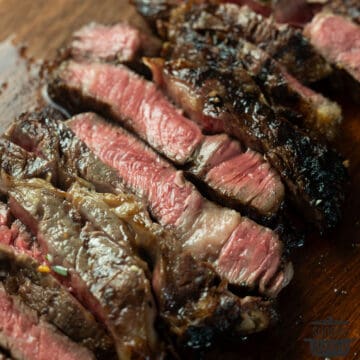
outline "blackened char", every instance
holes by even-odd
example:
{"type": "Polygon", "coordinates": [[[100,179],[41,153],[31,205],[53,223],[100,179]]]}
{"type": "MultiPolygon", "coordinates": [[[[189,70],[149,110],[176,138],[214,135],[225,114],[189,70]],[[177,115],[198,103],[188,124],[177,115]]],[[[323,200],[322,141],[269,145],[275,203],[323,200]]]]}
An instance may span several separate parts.
{"type": "Polygon", "coordinates": [[[280,175],[287,186],[292,200],[300,210],[306,214],[308,219],[322,228],[333,227],[339,221],[344,197],[344,186],[346,178],[346,171],[338,154],[327,147],[314,141],[307,135],[284,118],[276,116],[265,100],[263,94],[248,73],[240,67],[230,68],[219,68],[216,63],[197,56],[201,61],[192,61],[188,53],[184,52],[181,57],[165,62],[163,70],[164,84],[168,93],[186,112],[191,118],[199,123],[204,130],[212,133],[225,132],[236,137],[249,147],[263,153],[280,175]]]}
{"type": "MultiPolygon", "coordinates": [[[[176,29],[176,41],[166,45],[164,49],[165,58],[176,59],[186,54],[188,59],[202,63],[206,61],[213,61],[220,68],[230,68],[243,67],[250,73],[263,92],[268,102],[278,114],[282,114],[313,135],[324,135],[329,139],[333,139],[341,118],[341,110],[338,105],[303,85],[286,71],[284,67],[259,47],[239,37],[235,29],[229,28],[222,17],[218,15],[211,6],[207,7],[202,6],[191,9],[191,17],[187,11],[181,23],[176,29]]],[[[154,64],[154,59],[148,59],[146,63],[154,64]]],[[[180,10],[178,10],[177,16],[180,16],[180,10]]]]}
{"type": "Polygon", "coordinates": [[[292,276],[292,268],[289,262],[282,263],[281,256],[283,249],[278,236],[269,229],[259,225],[232,210],[220,207],[203,198],[192,184],[184,179],[183,173],[175,169],[147,146],[129,133],[122,129],[106,123],[96,114],[86,113],[77,116],[67,122],[73,131],[106,163],[116,169],[119,175],[127,186],[139,196],[145,199],[153,216],[163,225],[175,232],[182,244],[183,249],[190,252],[196,260],[210,263],[224,279],[238,286],[246,286],[252,288],[258,288],[260,293],[275,296],[290,280],[292,276]]]}
{"type": "MultiPolygon", "coordinates": [[[[17,121],[13,123],[7,131],[7,137],[26,150],[35,154],[36,164],[48,163],[54,174],[52,183],[66,189],[78,177],[83,179],[93,184],[98,191],[116,192],[122,190],[122,185],[116,173],[97,158],[79,139],[75,137],[71,130],[63,123],[61,114],[48,108],[39,112],[35,112],[23,114],[17,121]]],[[[10,166],[2,168],[12,175],[16,175],[13,171],[9,172],[13,167],[13,160],[11,160],[10,166]]],[[[31,173],[31,177],[40,177],[40,174],[31,173]]],[[[20,154],[19,158],[26,159],[26,155],[20,154]]]]}
{"type": "Polygon", "coordinates": [[[8,351],[14,359],[23,360],[45,360],[49,359],[60,360],[95,360],[94,354],[84,347],[72,341],[53,326],[48,323],[34,311],[26,305],[16,296],[8,294],[2,284],[0,284],[0,346],[8,351]]]}
{"type": "Polygon", "coordinates": [[[178,344],[196,348],[201,348],[213,345],[218,335],[238,335],[260,331],[267,327],[273,319],[271,315],[272,308],[271,303],[252,296],[240,298],[230,293],[226,288],[225,283],[221,283],[213,269],[207,264],[196,260],[187,252],[182,250],[181,245],[173,234],[152,221],[142,203],[135,199],[133,195],[125,194],[100,194],[86,188],[80,184],[76,183],[68,191],[68,198],[87,220],[91,221],[96,227],[103,230],[115,241],[126,224],[133,232],[137,248],[142,248],[151,260],[154,267],[152,284],[159,308],[159,314],[165,325],[178,344]],[[205,339],[199,335],[206,331],[208,335],[205,339]]]}
{"type": "Polygon", "coordinates": [[[88,348],[95,353],[98,359],[107,359],[114,358],[115,354],[112,340],[106,333],[103,327],[94,319],[93,315],[82,306],[51,274],[45,273],[40,273],[38,270],[39,263],[27,255],[15,253],[14,249],[0,244],[0,280],[7,294],[16,296],[25,304],[33,310],[46,321],[50,323],[56,327],[72,340],[88,348]]]}
{"type": "Polygon", "coordinates": [[[18,178],[30,178],[34,177],[45,178],[52,178],[54,175],[54,170],[52,164],[45,160],[40,158],[35,155],[28,152],[21,147],[13,143],[6,138],[0,137],[0,160],[1,168],[11,175],[18,178]]]}
{"type": "Polygon", "coordinates": [[[252,151],[243,151],[240,144],[225,135],[211,136],[204,136],[197,124],[182,116],[155,85],[138,76],[125,67],[106,64],[82,64],[71,61],[63,64],[56,73],[55,79],[50,85],[49,91],[56,101],[74,110],[89,109],[98,109],[134,132],[151,146],[170,160],[186,169],[187,172],[209,189],[208,193],[220,203],[232,206],[256,217],[267,220],[275,217],[283,201],[284,195],[284,188],[279,176],[261,155],[252,151]]]}
{"type": "Polygon", "coordinates": [[[53,258],[53,264],[67,268],[67,278],[77,298],[97,316],[106,326],[113,338],[118,356],[125,359],[150,357],[154,355],[157,343],[157,336],[154,328],[155,306],[151,292],[150,285],[146,277],[147,267],[133,252],[129,244],[124,239],[117,239],[116,243],[109,238],[103,231],[98,230],[89,223],[82,220],[80,214],[65,199],[66,194],[55,188],[45,181],[39,179],[21,180],[16,180],[2,173],[2,188],[8,187],[9,205],[13,214],[24,222],[37,237],[40,246],[44,254],[50,254],[53,258]]]}
{"type": "Polygon", "coordinates": [[[280,62],[287,70],[300,81],[305,83],[317,81],[327,76],[331,73],[331,68],[322,57],[315,50],[299,29],[296,29],[284,24],[278,24],[271,18],[265,18],[251,10],[246,6],[240,7],[234,4],[227,4],[213,5],[205,3],[198,5],[184,5],[180,6],[173,12],[167,27],[167,37],[169,41],[175,43],[181,34],[181,29],[184,24],[191,19],[195,8],[195,13],[204,9],[214,14],[216,18],[221,19],[221,23],[218,29],[225,32],[231,31],[237,37],[242,38],[258,46],[276,60],[280,62]]]}

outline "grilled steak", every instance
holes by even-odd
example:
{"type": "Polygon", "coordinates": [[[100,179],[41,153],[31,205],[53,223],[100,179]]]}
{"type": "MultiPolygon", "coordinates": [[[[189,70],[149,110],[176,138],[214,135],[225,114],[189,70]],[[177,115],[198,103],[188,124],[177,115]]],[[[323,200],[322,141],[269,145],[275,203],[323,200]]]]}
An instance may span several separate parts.
{"type": "Polygon", "coordinates": [[[83,27],[74,33],[70,45],[60,51],[60,58],[64,59],[69,57],[81,61],[93,61],[117,63],[125,63],[130,67],[148,77],[152,76],[151,75],[140,59],[144,56],[155,56],[159,54],[161,47],[160,41],[154,37],[144,34],[138,29],[126,23],[120,23],[110,26],[92,23],[83,27]]]}
{"type": "Polygon", "coordinates": [[[360,26],[341,16],[323,12],[316,15],[311,22],[304,28],[304,33],[313,45],[328,61],[345,70],[358,82],[360,82],[360,26]]]}
{"type": "Polygon", "coordinates": [[[314,0],[310,1],[304,0],[295,0],[291,1],[285,0],[272,0],[273,14],[277,21],[285,23],[289,23],[302,26],[311,20],[314,15],[322,10],[329,11],[333,13],[348,17],[349,18],[356,23],[360,24],[360,6],[358,0],[314,0]]]}
{"type": "Polygon", "coordinates": [[[115,168],[125,184],[139,196],[145,198],[152,214],[161,224],[173,230],[182,242],[183,249],[190,252],[195,259],[207,261],[213,264],[220,275],[232,283],[239,285],[245,285],[251,288],[258,286],[260,292],[274,296],[288,283],[291,277],[291,267],[288,263],[283,271],[281,261],[282,246],[277,236],[270,230],[257,224],[233,211],[218,206],[204,199],[196,190],[193,185],[185,180],[181,171],[177,171],[168,163],[163,160],[149,148],[121,128],[111,126],[100,120],[95,114],[83,114],[72,119],[68,124],[75,133],[106,163],[115,168]]]}
{"type": "Polygon", "coordinates": [[[119,358],[144,358],[151,355],[155,349],[156,341],[155,331],[153,327],[155,308],[151,293],[150,285],[145,275],[147,271],[145,264],[133,254],[129,244],[123,239],[117,239],[116,244],[104,232],[97,230],[89,222],[84,224],[79,214],[65,199],[65,194],[54,188],[48,182],[38,179],[17,181],[2,174],[2,182],[8,187],[9,205],[13,214],[24,222],[37,237],[43,253],[52,255],[54,266],[61,266],[67,279],[70,283],[76,297],[96,314],[97,318],[105,323],[114,340],[119,358]]]}
{"type": "Polygon", "coordinates": [[[215,136],[211,137],[202,135],[198,126],[181,115],[178,111],[153,84],[134,74],[124,67],[101,64],[82,64],[71,62],[59,69],[58,77],[51,86],[51,91],[55,99],[65,105],[80,108],[96,109],[101,108],[105,114],[109,114],[119,122],[131,129],[167,158],[184,167],[186,171],[206,185],[209,194],[222,203],[253,213],[258,218],[271,218],[275,216],[283,200],[284,194],[284,189],[279,177],[270,167],[260,154],[253,152],[243,152],[237,142],[231,140],[226,136],[215,136]],[[223,162],[222,170],[227,169],[226,176],[219,176],[218,167],[223,162]],[[84,85],[91,82],[91,86],[84,85]],[[120,90],[113,91],[114,87],[120,90]]]}
{"type": "Polygon", "coordinates": [[[328,0],[325,5],[325,9],[332,12],[349,18],[354,22],[358,24],[360,24],[360,5],[358,1],[359,0],[328,0]]]}
{"type": "MultiPolygon", "coordinates": [[[[181,20],[181,25],[176,26],[176,43],[166,44],[164,49],[165,57],[169,57],[175,60],[185,54],[192,61],[202,63],[209,61],[216,63],[219,68],[234,68],[234,72],[238,66],[247,70],[262,90],[267,100],[279,115],[284,115],[314,135],[324,134],[328,139],[332,139],[336,133],[337,127],[341,119],[341,110],[338,105],[334,103],[301,84],[284,69],[278,62],[274,60],[264,51],[258,47],[240,38],[237,33],[236,29],[230,28],[211,6],[206,7],[202,6],[193,8],[190,13],[186,11],[181,20]]],[[[152,68],[160,61],[151,60],[146,60],[152,68]]],[[[178,9],[177,16],[181,13],[178,9]]],[[[155,75],[160,72],[155,70],[155,75]]]]}
{"type": "MultiPolygon", "coordinates": [[[[246,6],[241,7],[235,4],[210,4],[205,1],[200,1],[200,4],[185,4],[180,6],[171,12],[170,21],[166,21],[160,28],[160,35],[171,42],[176,43],[179,29],[188,21],[191,16],[191,10],[184,18],[184,10],[197,8],[201,10],[203,8],[213,13],[221,22],[218,28],[219,31],[228,32],[230,30],[236,34],[237,38],[242,38],[258,46],[276,60],[280,62],[287,70],[291,74],[303,83],[313,82],[328,76],[331,72],[331,68],[319,54],[315,50],[301,32],[302,31],[283,24],[277,24],[272,17],[266,18],[256,13],[246,6]]],[[[216,19],[214,26],[220,21],[216,19]]]]}
{"type": "MultiPolygon", "coordinates": [[[[122,185],[118,177],[114,171],[103,163],[80,141],[74,135],[68,127],[63,124],[61,115],[56,112],[45,109],[44,111],[25,114],[7,130],[7,136],[12,141],[27,150],[34,153],[51,164],[56,176],[53,181],[54,185],[59,185],[63,188],[68,188],[76,178],[80,177],[93,184],[98,191],[115,192],[122,190],[122,185]]],[[[11,157],[10,167],[3,167],[5,171],[15,176],[13,170],[13,161],[11,157]]],[[[36,173],[31,173],[29,177],[41,177],[36,173]]],[[[20,153],[19,158],[27,158],[20,153]]],[[[36,158],[37,163],[42,161],[38,158],[36,158]]]]}
{"type": "Polygon", "coordinates": [[[267,327],[272,319],[270,314],[271,308],[270,303],[255,297],[238,298],[226,290],[224,284],[220,283],[215,273],[208,264],[196,262],[192,256],[181,248],[181,244],[175,239],[174,235],[164,230],[157,224],[152,222],[142,204],[131,195],[121,194],[101,194],[90,190],[76,183],[69,189],[68,198],[88,221],[92,222],[96,227],[103,230],[115,241],[119,238],[125,226],[132,230],[135,236],[131,241],[136,242],[135,246],[144,250],[151,258],[155,268],[153,276],[153,290],[159,306],[160,315],[166,326],[176,338],[176,342],[186,346],[198,348],[211,346],[215,342],[218,335],[235,335],[250,333],[261,330],[267,327]],[[201,336],[206,331],[207,337],[201,336]]]}
{"type": "Polygon", "coordinates": [[[27,306],[37,313],[39,317],[56,327],[73,341],[94,351],[97,358],[102,359],[114,358],[114,350],[112,341],[101,326],[97,323],[92,315],[82,307],[82,305],[65,290],[51,274],[45,273],[40,273],[38,270],[39,263],[28,256],[24,254],[16,254],[9,248],[0,244],[0,280],[4,289],[8,295],[15,296],[27,306]]]}
{"type": "Polygon", "coordinates": [[[108,26],[95,23],[92,23],[85,26],[73,34],[73,38],[69,47],[70,56],[78,61],[101,61],[110,62],[131,63],[135,61],[140,61],[141,56],[155,56],[160,51],[160,44],[156,43],[155,39],[145,35],[136,28],[130,25],[123,23],[119,23],[112,26],[108,26]]]}
{"type": "MultiPolygon", "coordinates": [[[[173,100],[179,104],[193,120],[197,121],[205,131],[213,133],[220,132],[226,132],[236,137],[249,147],[263,153],[275,169],[279,172],[288,188],[294,204],[313,222],[320,228],[332,227],[339,221],[344,194],[344,184],[346,177],[346,171],[339,156],[324,145],[319,144],[314,141],[287,120],[276,116],[266,102],[262,93],[256,84],[246,71],[237,66],[235,69],[219,67],[217,62],[209,61],[192,61],[188,51],[183,53],[181,58],[177,53],[177,58],[166,62],[163,70],[164,76],[164,85],[173,100]]],[[[189,43],[196,47],[196,43],[189,43]]]]}
{"type": "Polygon", "coordinates": [[[51,325],[38,316],[35,312],[20,301],[18,297],[14,296],[8,294],[2,285],[0,285],[0,345],[9,351],[14,358],[22,360],[45,360],[49,359],[64,360],[84,360],[95,359],[95,356],[87,349],[73,342],[51,325]]]}
{"type": "Polygon", "coordinates": [[[1,168],[9,174],[15,177],[20,178],[30,178],[34,177],[45,178],[50,178],[53,176],[54,170],[51,164],[45,160],[39,158],[13,143],[6,139],[1,137],[0,140],[0,160],[1,168]]]}

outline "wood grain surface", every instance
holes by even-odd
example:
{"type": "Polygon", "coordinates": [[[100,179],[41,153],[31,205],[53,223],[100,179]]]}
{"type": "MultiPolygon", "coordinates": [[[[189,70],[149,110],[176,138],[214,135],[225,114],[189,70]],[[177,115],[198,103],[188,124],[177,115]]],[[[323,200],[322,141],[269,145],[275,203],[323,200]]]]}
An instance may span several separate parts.
{"type": "MultiPolygon", "coordinates": [[[[343,359],[360,359],[360,107],[342,101],[345,117],[338,141],[336,146],[349,161],[350,182],[343,220],[336,230],[324,237],[314,236],[307,239],[304,247],[296,251],[292,256],[295,272],[294,280],[281,294],[278,305],[280,318],[277,326],[262,334],[244,339],[240,339],[231,345],[227,344],[204,356],[210,359],[282,359],[297,360],[318,358],[311,353],[309,343],[306,339],[314,337],[312,322],[329,318],[349,322],[344,327],[343,337],[352,339],[350,352],[343,359]]],[[[123,0],[0,0],[0,42],[12,35],[17,42],[25,42],[28,47],[27,54],[37,59],[55,56],[57,48],[65,43],[72,31],[91,21],[110,23],[121,20],[127,20],[148,30],[132,8],[123,0]]],[[[31,91],[26,88],[27,79],[22,76],[13,75],[22,67],[14,61],[7,64],[0,46],[0,84],[6,84],[0,92],[0,124],[4,125],[12,119],[14,115],[30,107],[30,102],[18,103],[16,99],[31,91]],[[11,89],[22,88],[20,92],[11,93],[11,89]]],[[[346,94],[339,94],[339,98],[346,98],[346,94]]]]}

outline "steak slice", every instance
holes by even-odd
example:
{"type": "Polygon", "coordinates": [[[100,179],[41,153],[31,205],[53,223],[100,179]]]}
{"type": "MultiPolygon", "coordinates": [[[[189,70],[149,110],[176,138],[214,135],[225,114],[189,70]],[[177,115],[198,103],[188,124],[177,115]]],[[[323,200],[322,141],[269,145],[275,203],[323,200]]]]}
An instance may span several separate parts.
{"type": "Polygon", "coordinates": [[[224,204],[246,211],[258,218],[271,218],[275,216],[283,202],[284,194],[284,188],[278,175],[271,168],[260,154],[252,153],[252,164],[248,163],[249,153],[243,152],[239,144],[225,136],[204,136],[197,125],[183,116],[179,112],[153,84],[138,76],[123,66],[115,66],[107,64],[83,64],[72,62],[67,62],[59,69],[56,79],[50,86],[53,98],[66,106],[78,109],[99,109],[132,130],[141,138],[159,152],[175,163],[182,166],[209,189],[208,193],[215,199],[224,204]],[[231,161],[232,166],[224,165],[223,169],[227,169],[226,178],[219,175],[213,181],[212,176],[219,173],[215,169],[211,170],[222,162],[231,161]]]}
{"type": "Polygon", "coordinates": [[[17,178],[33,178],[31,177],[47,178],[51,179],[54,175],[54,170],[52,164],[47,161],[36,156],[28,152],[21,147],[2,137],[0,137],[0,160],[1,168],[9,174],[17,178]]]}
{"type": "MultiPolygon", "coordinates": [[[[86,145],[77,139],[69,128],[63,124],[61,114],[46,107],[43,111],[23,114],[7,131],[7,136],[12,141],[28,151],[37,155],[36,162],[44,162],[41,158],[52,165],[52,169],[57,175],[53,183],[67,189],[76,178],[82,178],[94,185],[98,191],[113,192],[121,191],[123,187],[115,171],[107,166],[96,157],[86,146],[86,145]]],[[[12,169],[14,160],[12,155],[9,167],[3,167],[5,171],[12,175],[16,176],[12,169]]],[[[19,158],[24,159],[29,156],[19,150],[20,152],[19,158]]],[[[40,177],[39,174],[32,172],[28,177],[40,177]]]]}
{"type": "Polygon", "coordinates": [[[276,60],[280,62],[287,70],[291,74],[300,81],[304,83],[314,82],[326,77],[333,71],[327,62],[317,52],[306,38],[305,38],[300,30],[284,24],[277,24],[272,17],[266,18],[254,12],[245,6],[241,7],[231,4],[223,4],[218,7],[216,14],[222,18],[224,22],[230,26],[234,26],[237,35],[258,46],[276,60]]]}
{"type": "Polygon", "coordinates": [[[330,62],[334,64],[340,69],[344,69],[358,82],[360,82],[360,26],[341,16],[323,12],[316,15],[308,25],[304,28],[304,33],[315,48],[330,62]]]}
{"type": "Polygon", "coordinates": [[[183,250],[189,251],[196,260],[210,262],[224,278],[239,286],[245,285],[250,288],[259,287],[259,292],[274,296],[290,281],[292,274],[291,266],[288,262],[283,270],[281,260],[282,246],[276,234],[244,217],[234,211],[220,207],[203,198],[191,183],[185,180],[181,171],[176,171],[170,164],[163,160],[147,146],[122,129],[107,124],[94,114],[81,114],[67,122],[73,131],[107,164],[115,168],[126,185],[139,196],[144,198],[149,206],[150,212],[162,225],[172,229],[182,242],[183,250]],[[235,247],[238,251],[244,245],[243,252],[233,252],[233,256],[227,256],[223,249],[235,247]]]}
{"type": "Polygon", "coordinates": [[[72,40],[68,49],[70,57],[80,61],[101,61],[119,63],[131,63],[135,61],[140,61],[141,56],[154,56],[159,53],[161,45],[153,38],[144,34],[138,29],[126,23],[120,23],[110,26],[95,23],[91,23],[76,31],[73,35],[72,40]]]}
{"type": "Polygon", "coordinates": [[[38,271],[39,263],[28,256],[24,254],[15,253],[13,249],[0,244],[0,280],[3,288],[9,296],[16,296],[19,300],[38,314],[43,320],[56,327],[73,341],[85,347],[94,352],[97,358],[102,359],[114,358],[114,349],[112,340],[105,332],[102,326],[96,322],[93,316],[50,274],[46,273],[42,273],[38,271]]]}
{"type": "MultiPolygon", "coordinates": [[[[176,24],[181,20],[181,25],[177,25],[176,32],[176,41],[170,45],[166,44],[164,48],[164,57],[176,60],[186,55],[186,59],[199,63],[212,62],[219,68],[233,68],[235,72],[237,67],[245,68],[260,87],[269,103],[277,113],[291,119],[298,125],[315,136],[324,135],[331,140],[335,134],[341,118],[341,110],[339,106],[303,85],[288,73],[285,68],[259,47],[239,37],[236,28],[230,28],[212,6],[193,7],[189,12],[187,8],[181,19],[175,18],[176,24]]],[[[151,59],[146,61],[155,74],[161,74],[161,70],[153,69],[161,65],[160,60],[151,59]]],[[[182,13],[178,9],[177,18],[182,13]]]]}
{"type": "Polygon", "coordinates": [[[289,191],[290,199],[303,214],[320,229],[330,228],[336,225],[341,216],[341,208],[344,198],[344,186],[347,176],[341,157],[325,145],[316,142],[284,118],[276,116],[265,100],[262,93],[256,84],[246,71],[237,66],[235,69],[218,67],[217,62],[207,61],[191,61],[190,57],[186,51],[181,57],[166,62],[163,70],[164,76],[164,85],[172,99],[178,103],[192,119],[198,122],[205,131],[212,133],[225,132],[237,138],[250,148],[262,152],[274,168],[281,176],[289,191]]]}
{"type": "Polygon", "coordinates": [[[176,342],[184,346],[199,348],[211,346],[219,335],[242,335],[262,330],[268,326],[273,319],[270,313],[272,309],[271,304],[256,297],[239,298],[229,292],[208,264],[195,261],[193,257],[181,248],[181,244],[176,240],[175,236],[152,221],[141,203],[134,196],[125,194],[101,194],[90,190],[75,182],[69,190],[68,199],[72,202],[85,218],[98,228],[104,230],[115,242],[119,237],[119,228],[122,232],[125,223],[132,230],[136,237],[136,247],[142,248],[151,259],[155,269],[153,275],[153,288],[159,309],[159,314],[165,325],[176,338],[176,342]],[[206,338],[200,335],[207,331],[206,338]]]}
{"type": "Polygon", "coordinates": [[[84,304],[106,325],[114,340],[119,358],[144,358],[151,355],[155,351],[156,337],[154,327],[155,308],[149,283],[146,277],[147,269],[144,263],[137,258],[125,240],[118,238],[116,244],[103,232],[94,228],[90,223],[83,222],[79,214],[65,199],[66,194],[54,188],[48,183],[40,179],[35,179],[19,181],[6,177],[3,172],[2,181],[8,187],[9,205],[13,214],[24,222],[31,230],[38,240],[43,253],[52,255],[54,266],[60,266],[62,273],[70,284],[76,297],[84,304]]]}
{"type": "MultiPolygon", "coordinates": [[[[179,5],[172,13],[169,19],[159,27],[160,29],[159,33],[167,40],[175,44],[180,38],[178,32],[184,25],[183,25],[191,16],[191,12],[195,9],[206,9],[211,11],[221,22],[217,30],[227,33],[231,31],[238,38],[242,38],[258,46],[285,67],[289,73],[302,82],[307,83],[316,81],[326,77],[330,74],[332,70],[328,63],[316,51],[300,30],[284,24],[277,24],[272,17],[266,18],[253,11],[247,6],[239,6],[235,4],[228,3],[224,4],[210,4],[204,0],[197,3],[179,5]],[[184,11],[188,13],[184,18],[184,11]]],[[[215,27],[219,20],[216,20],[215,27]]]]}
{"type": "Polygon", "coordinates": [[[2,285],[0,285],[0,345],[9,351],[14,358],[22,360],[45,360],[49,359],[60,360],[83,360],[95,359],[95,356],[87,349],[72,341],[41,318],[32,310],[19,300],[19,298],[8,294],[2,285]]]}

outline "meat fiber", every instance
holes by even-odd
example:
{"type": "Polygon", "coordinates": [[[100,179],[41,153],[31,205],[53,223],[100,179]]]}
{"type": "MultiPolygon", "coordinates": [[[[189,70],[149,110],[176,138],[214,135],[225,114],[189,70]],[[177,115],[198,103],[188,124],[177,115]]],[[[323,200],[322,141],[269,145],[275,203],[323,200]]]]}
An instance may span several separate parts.
{"type": "Polygon", "coordinates": [[[136,75],[124,67],[105,64],[83,64],[70,62],[63,65],[57,74],[57,78],[50,86],[50,90],[55,100],[67,106],[78,109],[100,109],[135,132],[140,137],[159,152],[175,163],[185,167],[186,171],[194,176],[208,187],[214,198],[237,208],[250,210],[259,217],[271,218],[275,216],[283,200],[284,194],[284,189],[279,177],[271,168],[261,155],[251,152],[243,152],[239,144],[225,136],[219,136],[211,137],[202,135],[198,126],[183,116],[179,112],[153,84],[136,75]],[[219,163],[231,161],[231,165],[226,163],[222,169],[227,169],[227,174],[222,178],[215,168],[219,163]],[[215,174],[219,175],[213,180],[215,174]]]}
{"type": "MultiPolygon", "coordinates": [[[[276,116],[267,103],[263,94],[254,81],[245,70],[239,67],[234,68],[222,67],[213,59],[208,60],[205,53],[200,52],[201,47],[195,51],[196,43],[189,42],[188,50],[194,48],[190,55],[189,50],[183,52],[181,56],[178,52],[175,59],[166,61],[163,71],[164,77],[164,85],[171,98],[181,106],[190,117],[201,125],[204,131],[211,133],[225,132],[237,138],[247,146],[264,154],[271,164],[278,172],[287,186],[292,201],[309,220],[321,228],[334,227],[341,217],[341,208],[344,197],[344,186],[346,179],[346,171],[338,154],[331,150],[326,146],[316,142],[286,119],[276,116]],[[192,59],[192,55],[197,52],[198,56],[197,60],[192,59]]],[[[216,59],[221,59],[221,51],[216,59]]]]}
{"type": "Polygon", "coordinates": [[[60,266],[62,273],[70,283],[76,297],[92,311],[106,326],[114,340],[118,356],[125,359],[135,357],[144,358],[154,353],[157,344],[156,335],[154,328],[155,308],[149,283],[146,277],[147,269],[146,265],[134,255],[128,243],[122,239],[117,239],[116,244],[105,233],[97,229],[89,223],[83,222],[79,214],[65,199],[65,194],[54,188],[48,182],[38,179],[17,181],[2,174],[3,187],[8,187],[9,205],[13,214],[29,227],[38,240],[43,253],[52,255],[54,266],[60,266]]]}
{"type": "Polygon", "coordinates": [[[72,341],[41,318],[32,310],[21,302],[16,296],[12,296],[8,294],[2,285],[0,285],[0,345],[9,351],[14,358],[28,360],[46,360],[50,358],[56,360],[83,360],[95,359],[95,356],[88,350],[72,341]]]}
{"type": "Polygon", "coordinates": [[[9,296],[17,296],[18,299],[45,321],[54,326],[73,341],[93,351],[98,359],[107,359],[115,357],[113,343],[100,324],[96,322],[92,314],[85,309],[51,274],[38,272],[39,263],[27,255],[13,252],[21,250],[15,244],[12,249],[4,245],[0,245],[0,267],[1,273],[0,280],[3,288],[9,296]]]}
{"type": "Polygon", "coordinates": [[[95,23],[91,23],[83,27],[74,33],[69,49],[71,57],[79,61],[101,61],[110,62],[131,63],[139,60],[141,56],[154,56],[160,51],[160,45],[155,39],[145,35],[136,28],[126,23],[119,23],[112,26],[108,26],[95,23]]]}
{"type": "MultiPolygon", "coordinates": [[[[7,137],[24,149],[32,153],[32,155],[17,147],[20,161],[24,162],[27,157],[34,157],[36,163],[45,164],[52,169],[52,183],[66,189],[73,183],[76,178],[81,178],[92,184],[98,191],[113,192],[122,191],[123,187],[115,171],[104,164],[86,147],[86,145],[77,139],[68,127],[63,124],[61,114],[47,108],[39,112],[27,113],[23,115],[14,123],[10,127],[7,131],[7,137]]],[[[14,171],[14,155],[11,155],[8,167],[2,160],[2,164],[4,170],[13,176],[18,176],[14,171]]],[[[30,172],[28,177],[44,177],[39,173],[30,172]]],[[[13,154],[15,150],[8,151],[13,154]]]]}
{"type": "Polygon", "coordinates": [[[98,228],[104,230],[115,242],[126,225],[132,231],[135,236],[131,241],[135,242],[135,247],[146,253],[151,260],[154,268],[153,275],[153,289],[159,308],[159,316],[172,336],[176,335],[176,343],[187,347],[198,348],[209,347],[215,343],[217,336],[238,336],[262,330],[268,326],[273,320],[271,314],[272,308],[270,303],[257,297],[249,296],[241,298],[230,293],[208,264],[196,261],[188,252],[184,251],[174,235],[165,230],[151,220],[142,203],[135,199],[133,195],[123,194],[101,194],[90,190],[76,182],[68,192],[67,197],[84,217],[98,228]],[[207,335],[203,337],[205,331],[207,335]]]}
{"type": "Polygon", "coordinates": [[[257,224],[233,211],[222,208],[204,199],[196,190],[193,185],[184,179],[182,172],[176,170],[151,150],[124,130],[107,124],[92,114],[84,114],[74,118],[68,123],[71,128],[103,161],[117,170],[124,183],[139,196],[145,198],[152,214],[161,224],[173,230],[181,239],[183,249],[190,252],[195,259],[207,261],[213,264],[219,273],[225,278],[238,285],[245,285],[251,288],[258,287],[260,292],[274,296],[288,283],[291,277],[291,267],[288,263],[282,271],[281,258],[282,246],[277,236],[270,230],[257,224]],[[232,248],[244,248],[243,252],[233,252],[240,255],[234,257],[228,256],[224,249],[232,248]]]}
{"type": "Polygon", "coordinates": [[[330,62],[334,64],[339,68],[344,69],[358,82],[360,82],[360,27],[346,18],[341,16],[323,12],[316,15],[311,22],[304,28],[304,33],[309,39],[313,46],[330,62]]]}

